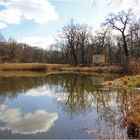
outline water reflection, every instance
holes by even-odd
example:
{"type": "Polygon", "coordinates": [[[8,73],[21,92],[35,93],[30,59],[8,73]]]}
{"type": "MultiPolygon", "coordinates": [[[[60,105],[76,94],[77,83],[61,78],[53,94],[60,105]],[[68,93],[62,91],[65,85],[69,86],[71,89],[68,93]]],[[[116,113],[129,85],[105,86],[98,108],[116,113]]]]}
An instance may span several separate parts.
{"type": "MultiPolygon", "coordinates": [[[[98,88],[97,84],[98,85],[106,79],[102,77],[98,77],[79,74],[61,74],[57,75],[51,75],[44,77],[6,77],[0,78],[0,102],[1,106],[0,111],[0,121],[5,123],[2,125],[0,125],[0,130],[9,130],[13,133],[26,134],[35,134],[41,132],[47,132],[55,122],[59,122],[58,113],[63,118],[60,125],[54,125],[57,131],[64,128],[61,126],[67,118],[66,124],[67,122],[69,125],[64,127],[71,127],[72,130],[73,128],[73,132],[69,137],[74,138],[73,133],[75,133],[81,138],[81,133],[85,133],[85,138],[128,138],[127,136],[128,128],[125,122],[126,115],[129,110],[132,98],[140,93],[136,90],[109,89],[98,88]],[[40,106],[36,109],[29,113],[23,113],[19,107],[15,108],[8,108],[5,104],[5,99],[8,97],[16,99],[19,95],[23,95],[23,98],[31,98],[31,104],[40,105],[45,104],[48,108],[46,109],[41,109],[40,106]],[[78,118],[78,126],[79,130],[75,129],[75,125],[72,125],[72,120],[76,120],[74,119],[78,118]],[[88,122],[82,121],[81,122],[80,118],[86,118],[88,122]],[[38,102],[34,102],[35,98],[39,100],[38,102]],[[43,102],[39,99],[46,99],[43,102]],[[45,111],[49,108],[51,111],[45,111]],[[55,113],[48,113],[50,112],[57,112],[55,113]],[[89,117],[90,114],[93,117],[89,117]]],[[[58,135],[58,133],[53,131],[52,133],[58,135]]],[[[63,137],[60,136],[60,138],[68,138],[67,136],[63,137]]]]}
{"type": "Polygon", "coordinates": [[[132,98],[135,96],[139,95],[139,91],[135,90],[128,90],[117,89],[113,90],[100,92],[100,96],[97,97],[97,112],[98,116],[97,123],[98,121],[98,126],[100,126],[100,131],[99,135],[101,138],[105,138],[106,135],[106,138],[128,138],[129,137],[128,133],[129,129],[127,123],[124,121],[126,121],[127,113],[130,109],[131,104],[132,102],[132,98]],[[104,120],[106,123],[106,127],[103,126],[102,120],[104,120]],[[127,136],[128,134],[128,137],[127,136]]]}
{"type": "MultiPolygon", "coordinates": [[[[1,97],[2,95],[10,97],[17,97],[15,96],[21,93],[25,93],[30,90],[33,89],[39,88],[39,86],[41,91],[43,87],[44,86],[48,85],[53,91],[54,87],[56,91],[54,92],[59,92],[61,90],[65,90],[68,92],[73,92],[74,88],[76,88],[76,91],[80,92],[84,92],[84,90],[89,91],[87,92],[93,91],[94,88],[95,90],[95,81],[93,84],[93,78],[89,76],[85,75],[69,74],[61,74],[57,75],[52,75],[41,77],[0,77],[0,93],[1,97]],[[58,89],[59,91],[57,91],[58,89]]],[[[104,77],[99,79],[103,79],[104,81],[104,77]]],[[[41,95],[41,92],[40,93],[41,95]]]]}
{"type": "Polygon", "coordinates": [[[31,113],[23,114],[19,108],[9,108],[5,105],[3,103],[0,107],[0,121],[4,123],[1,127],[0,125],[0,130],[4,131],[5,130],[9,130],[13,133],[26,134],[35,134],[41,132],[47,132],[58,118],[58,114],[56,113],[50,113],[45,110],[37,110],[33,113],[31,113]]]}

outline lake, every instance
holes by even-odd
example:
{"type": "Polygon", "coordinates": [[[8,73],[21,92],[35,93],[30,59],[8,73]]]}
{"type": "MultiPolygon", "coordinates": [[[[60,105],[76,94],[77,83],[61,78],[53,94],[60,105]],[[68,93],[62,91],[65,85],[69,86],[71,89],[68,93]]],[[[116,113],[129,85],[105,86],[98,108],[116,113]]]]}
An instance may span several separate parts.
{"type": "Polygon", "coordinates": [[[93,75],[75,74],[66,73],[64,74],[59,74],[44,76],[20,76],[0,77],[0,138],[13,139],[17,138],[30,139],[38,138],[55,139],[57,138],[62,139],[86,139],[90,138],[94,139],[105,138],[128,138],[128,129],[123,122],[125,114],[129,107],[129,103],[134,95],[138,95],[138,91],[117,89],[105,88],[101,88],[97,85],[108,79],[102,77],[98,77],[93,75]]]}

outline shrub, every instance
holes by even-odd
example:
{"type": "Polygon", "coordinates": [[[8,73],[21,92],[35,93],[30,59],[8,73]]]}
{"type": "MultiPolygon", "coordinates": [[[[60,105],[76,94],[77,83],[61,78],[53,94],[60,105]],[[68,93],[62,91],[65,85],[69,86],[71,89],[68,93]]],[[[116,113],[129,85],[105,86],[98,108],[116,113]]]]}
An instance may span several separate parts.
{"type": "Polygon", "coordinates": [[[131,63],[130,61],[129,68],[129,73],[132,74],[140,74],[140,62],[132,61],[131,63]]]}

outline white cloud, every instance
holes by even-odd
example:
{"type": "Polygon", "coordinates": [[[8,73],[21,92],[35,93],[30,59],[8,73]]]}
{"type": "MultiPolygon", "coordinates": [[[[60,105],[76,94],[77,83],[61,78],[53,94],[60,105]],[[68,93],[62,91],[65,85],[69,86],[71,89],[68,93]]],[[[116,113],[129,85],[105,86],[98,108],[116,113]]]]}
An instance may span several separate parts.
{"type": "Polygon", "coordinates": [[[4,22],[0,22],[0,29],[7,27],[7,24],[3,23],[4,22]]]}
{"type": "Polygon", "coordinates": [[[33,37],[24,37],[23,39],[19,40],[18,41],[18,42],[30,44],[28,45],[33,46],[39,47],[45,49],[49,48],[50,45],[56,42],[55,41],[55,40],[53,36],[43,37],[35,36],[31,36],[33,37]]]}
{"type": "Polygon", "coordinates": [[[2,110],[0,110],[0,121],[4,122],[4,125],[2,126],[0,126],[0,130],[4,131],[5,130],[9,130],[13,133],[26,134],[35,134],[41,132],[46,132],[51,128],[54,123],[58,118],[58,114],[56,113],[48,113],[47,111],[43,110],[37,110],[33,113],[28,113],[23,115],[20,109],[12,109],[6,108],[2,110]]]}
{"type": "Polygon", "coordinates": [[[22,21],[21,20],[27,19],[25,20],[32,20],[38,23],[46,23],[50,20],[57,20],[58,18],[58,14],[55,10],[55,7],[51,5],[49,1],[47,0],[8,0],[10,1],[6,0],[4,1],[0,1],[0,6],[4,7],[3,8],[0,12],[0,24],[4,22],[4,23],[8,25],[9,24],[18,24],[22,21]]]}

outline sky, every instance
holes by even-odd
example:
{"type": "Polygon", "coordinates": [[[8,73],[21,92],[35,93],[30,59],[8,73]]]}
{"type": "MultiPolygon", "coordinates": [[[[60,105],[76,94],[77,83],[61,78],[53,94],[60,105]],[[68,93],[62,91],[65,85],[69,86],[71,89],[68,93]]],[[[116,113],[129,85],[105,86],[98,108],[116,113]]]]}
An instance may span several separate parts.
{"type": "Polygon", "coordinates": [[[16,40],[19,42],[26,43],[32,46],[37,46],[47,50],[51,44],[55,43],[55,38],[60,31],[61,31],[63,26],[67,24],[70,20],[70,19],[74,19],[77,22],[83,24],[87,24],[93,28],[93,30],[98,30],[100,27],[101,23],[105,21],[106,18],[109,13],[117,13],[122,10],[126,10],[131,7],[135,7],[134,9],[134,13],[139,16],[139,14],[140,0],[137,0],[136,4],[133,3],[133,0],[120,0],[122,1],[118,3],[114,2],[118,0],[114,0],[112,4],[111,2],[110,4],[111,0],[0,0],[0,31],[5,38],[7,39],[11,38],[16,40]]]}

